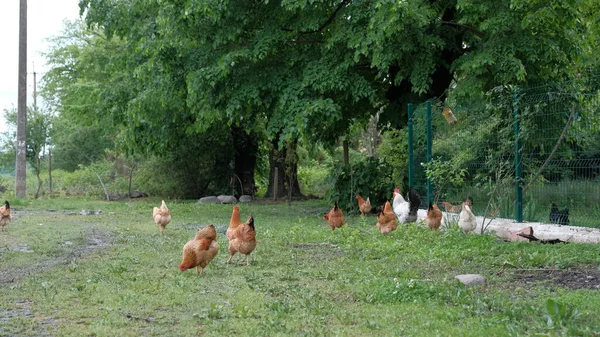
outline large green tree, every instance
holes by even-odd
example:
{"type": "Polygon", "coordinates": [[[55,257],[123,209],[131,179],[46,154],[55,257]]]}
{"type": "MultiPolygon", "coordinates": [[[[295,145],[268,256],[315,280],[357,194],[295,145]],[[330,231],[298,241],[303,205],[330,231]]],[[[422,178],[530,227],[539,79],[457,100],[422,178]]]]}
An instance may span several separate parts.
{"type": "MultiPolygon", "coordinates": [[[[135,72],[135,53],[131,54],[124,40],[116,38],[107,39],[103,32],[92,27],[87,28],[79,22],[66,24],[64,34],[53,39],[50,51],[45,55],[52,68],[43,78],[43,93],[45,98],[59,114],[55,121],[52,138],[55,167],[72,170],[105,157],[106,149],[127,153],[137,152],[143,155],[136,158],[147,158],[156,163],[154,182],[163,181],[165,195],[190,198],[197,197],[206,192],[222,193],[228,190],[233,166],[232,137],[227,127],[216,123],[204,131],[191,130],[182,120],[181,111],[165,108],[158,102],[155,107],[143,98],[155,96],[160,101],[159,93],[149,93],[140,83],[135,72]],[[140,103],[149,105],[144,107],[159,115],[158,125],[143,116],[130,115],[140,103]],[[156,154],[158,159],[148,158],[156,154]],[[174,185],[180,186],[173,190],[174,185]]],[[[254,155],[250,148],[245,148],[244,155],[254,155]]],[[[161,190],[153,183],[152,190],[161,190]]]]}
{"type": "Polygon", "coordinates": [[[106,149],[114,149],[119,141],[119,122],[126,118],[124,111],[127,103],[134,95],[128,84],[130,77],[122,71],[125,58],[123,44],[119,39],[107,39],[98,31],[86,28],[79,20],[75,22],[66,22],[62,35],[52,38],[49,50],[44,56],[51,69],[43,76],[41,94],[57,114],[53,128],[54,162],[56,168],[73,171],[80,165],[86,165],[103,157],[106,149]]]}
{"type": "MultiPolygon", "coordinates": [[[[354,0],[286,0],[282,1],[192,0],[80,0],[80,6],[88,24],[103,30],[108,38],[116,36],[122,39],[128,58],[123,72],[134,78],[135,95],[116,109],[133,129],[128,134],[132,143],[160,150],[179,139],[175,135],[205,131],[217,122],[245,130],[247,134],[264,130],[273,147],[271,155],[272,168],[294,162],[284,154],[300,138],[315,140],[330,140],[344,134],[353,120],[362,119],[381,107],[385,108],[380,120],[402,128],[406,120],[404,109],[407,102],[417,102],[433,98],[445,99],[450,89],[460,97],[477,97],[497,85],[563,79],[570,76],[573,64],[586,46],[580,42],[589,29],[580,17],[593,6],[593,1],[483,0],[418,0],[414,1],[354,0]]],[[[283,169],[293,176],[293,170],[283,169]]]]}
{"type": "MultiPolygon", "coordinates": [[[[47,155],[51,142],[50,136],[52,125],[53,116],[46,111],[32,108],[28,108],[27,110],[26,147],[26,156],[27,162],[36,175],[37,181],[37,188],[34,197],[37,198],[40,194],[42,183],[41,175],[44,164],[47,159],[47,155]]],[[[17,112],[14,108],[13,110],[4,110],[4,117],[10,129],[0,135],[0,141],[2,157],[7,158],[14,158],[17,152],[16,139],[17,117],[17,112]]]]}

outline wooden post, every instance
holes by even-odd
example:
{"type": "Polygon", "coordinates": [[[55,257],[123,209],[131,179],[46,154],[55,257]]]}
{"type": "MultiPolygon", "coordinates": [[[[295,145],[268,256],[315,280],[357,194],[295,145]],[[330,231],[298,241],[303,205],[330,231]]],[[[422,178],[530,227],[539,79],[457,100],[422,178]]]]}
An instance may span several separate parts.
{"type": "Polygon", "coordinates": [[[275,167],[274,172],[274,181],[273,192],[273,196],[274,200],[277,200],[278,194],[278,173],[279,175],[278,169],[279,168],[275,167]]]}
{"type": "Polygon", "coordinates": [[[347,138],[349,136],[345,136],[344,140],[343,141],[343,157],[344,165],[349,165],[349,142],[347,138]]]}
{"type": "Polygon", "coordinates": [[[49,168],[48,174],[49,172],[49,186],[50,194],[52,197],[53,193],[52,174],[52,159],[51,150],[49,147],[48,152],[48,156],[49,168]]]}

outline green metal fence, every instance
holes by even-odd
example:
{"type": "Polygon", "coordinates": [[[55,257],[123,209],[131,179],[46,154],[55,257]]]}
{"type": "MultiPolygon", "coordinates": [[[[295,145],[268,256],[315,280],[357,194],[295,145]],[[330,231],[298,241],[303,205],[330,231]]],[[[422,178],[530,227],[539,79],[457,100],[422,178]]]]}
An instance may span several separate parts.
{"type": "Polygon", "coordinates": [[[517,221],[552,223],[591,227],[600,227],[600,77],[590,76],[578,82],[559,83],[533,87],[503,87],[492,90],[481,103],[462,105],[450,99],[445,102],[433,101],[418,105],[409,105],[409,184],[443,209],[442,200],[458,206],[468,197],[472,197],[474,212],[478,215],[513,219],[517,221]],[[443,113],[450,109],[457,122],[451,125],[443,113]]]}

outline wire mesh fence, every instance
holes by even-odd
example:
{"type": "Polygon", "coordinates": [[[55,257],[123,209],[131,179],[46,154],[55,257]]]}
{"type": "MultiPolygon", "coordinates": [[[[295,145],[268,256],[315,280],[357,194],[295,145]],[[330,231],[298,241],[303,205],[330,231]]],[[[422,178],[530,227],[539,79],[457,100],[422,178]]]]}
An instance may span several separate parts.
{"type": "Polygon", "coordinates": [[[431,201],[437,202],[441,209],[457,206],[470,197],[473,201],[474,212],[478,215],[527,221],[591,227],[600,227],[600,77],[589,77],[579,82],[559,83],[526,88],[504,87],[494,89],[480,103],[463,105],[451,101],[431,101],[431,159],[427,161],[427,104],[416,106],[413,113],[413,157],[410,164],[414,166],[414,179],[410,184],[422,195],[427,195],[427,179],[432,185],[431,201]]]}

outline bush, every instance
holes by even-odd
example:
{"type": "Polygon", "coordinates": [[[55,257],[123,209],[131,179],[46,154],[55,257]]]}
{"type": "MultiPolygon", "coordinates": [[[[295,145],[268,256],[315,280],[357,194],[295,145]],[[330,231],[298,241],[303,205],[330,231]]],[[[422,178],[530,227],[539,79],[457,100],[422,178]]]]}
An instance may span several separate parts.
{"type": "Polygon", "coordinates": [[[5,178],[2,176],[0,176],[0,194],[1,194],[5,193],[8,189],[9,185],[5,178]]]}
{"type": "Polygon", "coordinates": [[[298,178],[301,190],[303,194],[316,196],[323,197],[328,189],[329,189],[329,185],[327,183],[327,179],[329,172],[329,167],[322,165],[315,165],[307,167],[302,166],[298,167],[298,178]]]}
{"type": "Polygon", "coordinates": [[[373,207],[377,207],[390,200],[394,186],[392,179],[392,168],[385,161],[372,157],[374,158],[366,158],[350,166],[337,166],[330,174],[328,178],[332,188],[328,190],[325,196],[328,202],[332,205],[336,200],[341,208],[348,212],[357,212],[356,194],[359,194],[365,198],[369,197],[373,207]]]}
{"type": "MultiPolygon", "coordinates": [[[[307,147],[302,145],[298,145],[297,152],[299,158],[298,165],[298,179],[302,193],[308,195],[323,197],[330,186],[327,181],[328,175],[333,163],[331,155],[319,144],[307,147]]],[[[264,184],[268,186],[268,179],[264,184]]]]}
{"type": "Polygon", "coordinates": [[[376,152],[378,157],[382,158],[386,165],[391,167],[391,177],[393,185],[400,187],[401,190],[405,190],[405,187],[408,181],[408,145],[407,134],[405,130],[397,130],[393,129],[385,131],[382,135],[382,141],[376,152]]]}

